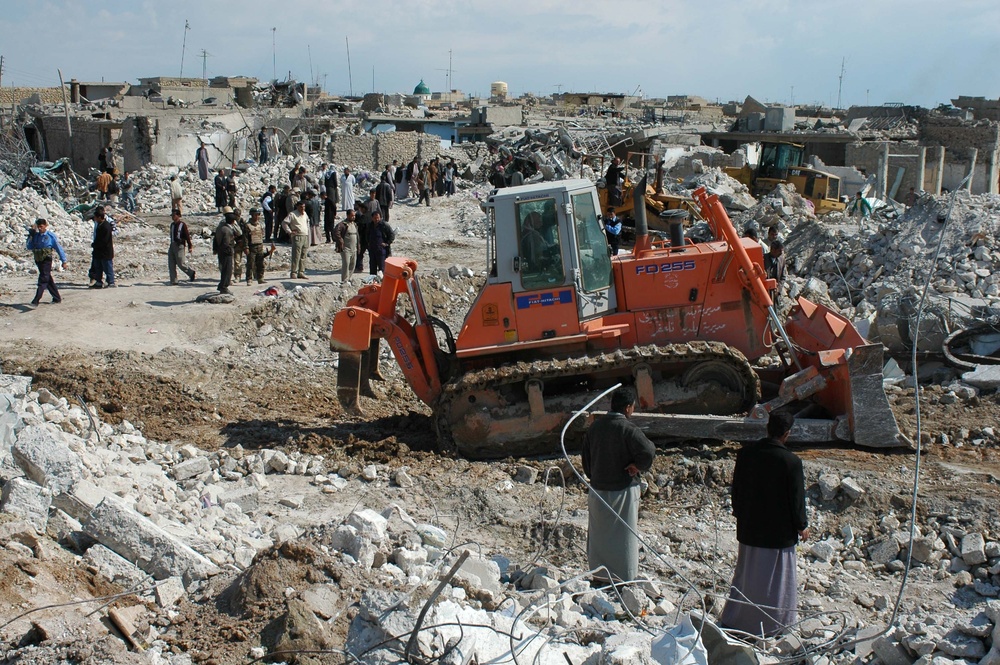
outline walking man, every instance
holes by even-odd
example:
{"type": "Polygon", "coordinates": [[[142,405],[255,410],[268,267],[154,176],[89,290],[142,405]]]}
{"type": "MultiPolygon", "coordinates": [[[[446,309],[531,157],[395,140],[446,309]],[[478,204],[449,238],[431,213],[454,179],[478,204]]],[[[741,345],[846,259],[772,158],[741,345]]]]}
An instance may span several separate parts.
{"type": "Polygon", "coordinates": [[[737,522],[738,558],[729,597],[721,617],[722,626],[758,636],[769,636],[779,633],[797,621],[797,587],[795,546],[800,539],[808,539],[809,533],[805,503],[804,477],[801,459],[784,447],[793,423],[792,415],[778,411],[770,414],[767,427],[768,438],[744,445],[737,455],[732,484],[732,503],[737,522]]]}
{"type": "Polygon", "coordinates": [[[170,244],[168,256],[168,268],[170,283],[175,286],[178,282],[177,275],[178,269],[187,274],[190,281],[195,281],[196,271],[186,265],[186,255],[192,254],[193,248],[187,224],[181,218],[181,211],[176,208],[171,212],[170,237],[170,244]]]}
{"type": "Polygon", "coordinates": [[[172,209],[181,210],[183,191],[177,175],[173,175],[170,180],[170,189],[172,209]]]}
{"type": "Polygon", "coordinates": [[[610,411],[592,424],[587,433],[582,451],[582,465],[591,485],[588,497],[589,522],[588,531],[588,564],[595,573],[595,579],[609,579],[613,582],[635,580],[638,574],[638,539],[636,534],[640,493],[639,475],[651,468],[655,455],[655,447],[642,431],[628,420],[634,411],[635,393],[631,387],[621,387],[612,394],[610,411]]]}
{"type": "Polygon", "coordinates": [[[38,218],[29,232],[25,247],[32,252],[39,274],[35,296],[31,302],[31,307],[36,307],[40,302],[42,296],[46,290],[51,294],[53,303],[60,303],[62,299],[51,274],[53,251],[57,254],[64,268],[68,265],[65,252],[54,233],[48,229],[47,219],[38,218]]]}
{"type": "Polygon", "coordinates": [[[354,175],[350,173],[350,169],[345,167],[340,182],[341,209],[345,211],[354,209],[355,198],[354,187],[356,183],[356,179],[354,175]]]}
{"type": "Polygon", "coordinates": [[[268,160],[268,138],[266,132],[267,127],[262,127],[259,131],[257,137],[259,147],[260,163],[265,164],[268,160]]]}
{"type": "Polygon", "coordinates": [[[92,272],[91,277],[95,282],[88,288],[104,288],[105,279],[108,287],[116,287],[113,264],[114,252],[114,244],[113,239],[114,231],[103,206],[99,206],[95,209],[94,218],[96,225],[94,237],[92,244],[92,272]]]}
{"type": "Polygon", "coordinates": [[[267,191],[261,200],[261,207],[263,207],[265,242],[270,241],[277,235],[272,236],[272,232],[274,228],[274,209],[276,194],[276,186],[270,185],[267,191]]]}
{"type": "Polygon", "coordinates": [[[205,143],[201,142],[200,146],[196,151],[195,159],[200,180],[204,181],[208,179],[209,171],[209,157],[207,148],[205,143]]]}
{"type": "Polygon", "coordinates": [[[308,279],[304,273],[309,245],[309,217],[306,211],[306,201],[300,198],[295,204],[294,211],[288,215],[285,221],[287,231],[291,237],[292,248],[290,274],[290,279],[308,279]]]}

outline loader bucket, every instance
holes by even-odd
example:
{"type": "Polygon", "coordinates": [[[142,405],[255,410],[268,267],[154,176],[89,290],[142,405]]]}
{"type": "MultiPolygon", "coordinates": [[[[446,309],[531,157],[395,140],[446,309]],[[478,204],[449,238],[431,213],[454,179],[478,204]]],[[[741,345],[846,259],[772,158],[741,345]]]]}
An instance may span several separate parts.
{"type": "Polygon", "coordinates": [[[850,431],[838,431],[838,438],[855,442],[859,446],[878,448],[905,446],[910,445],[909,440],[901,433],[883,388],[883,347],[879,344],[870,344],[860,334],[851,322],[828,308],[803,298],[798,298],[786,324],[787,333],[798,348],[797,357],[802,364],[815,366],[826,380],[828,385],[812,398],[835,417],[842,417],[850,431]]]}
{"type": "Polygon", "coordinates": [[[870,344],[854,348],[847,360],[848,371],[850,379],[851,419],[853,423],[853,440],[857,445],[872,448],[907,446],[911,443],[899,430],[897,422],[889,404],[883,386],[883,347],[879,344],[870,344]]]}

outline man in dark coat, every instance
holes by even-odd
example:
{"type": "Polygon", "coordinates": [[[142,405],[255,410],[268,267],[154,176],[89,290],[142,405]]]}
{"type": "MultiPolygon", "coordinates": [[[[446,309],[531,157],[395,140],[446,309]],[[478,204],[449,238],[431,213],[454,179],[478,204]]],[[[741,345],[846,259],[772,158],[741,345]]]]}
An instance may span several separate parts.
{"type": "Polygon", "coordinates": [[[114,244],[113,240],[114,230],[106,214],[103,206],[99,206],[95,209],[94,220],[96,225],[94,237],[92,244],[92,270],[91,277],[94,281],[89,288],[103,288],[105,284],[109,287],[116,287],[113,263],[114,253],[114,244]]]}
{"type": "Polygon", "coordinates": [[[392,206],[394,198],[394,188],[386,178],[379,182],[375,189],[375,197],[379,204],[382,217],[385,222],[389,222],[390,216],[389,210],[392,206]]]}
{"type": "Polygon", "coordinates": [[[620,158],[615,157],[607,170],[605,177],[605,181],[609,199],[609,204],[613,206],[621,206],[623,202],[622,197],[622,187],[624,179],[620,158]]]}
{"type": "Polygon", "coordinates": [[[722,625],[756,636],[768,636],[782,632],[797,621],[797,588],[795,546],[799,540],[809,538],[802,461],[784,446],[794,421],[790,414],[778,411],[770,414],[767,427],[768,439],[743,445],[737,456],[732,483],[732,506],[737,522],[738,558],[729,597],[721,617],[722,625]]]}
{"type": "Polygon", "coordinates": [[[217,208],[217,212],[221,213],[223,208],[228,205],[227,198],[227,179],[225,169],[220,169],[214,179],[215,195],[215,204],[217,208]]]}
{"type": "Polygon", "coordinates": [[[225,214],[225,219],[216,229],[213,241],[213,252],[217,255],[220,274],[220,281],[218,287],[219,292],[225,294],[231,294],[229,288],[231,284],[234,270],[234,256],[236,240],[240,237],[242,233],[237,223],[236,213],[230,212],[225,214]]]}
{"type": "Polygon", "coordinates": [[[637,527],[640,492],[639,475],[651,468],[655,455],[655,447],[640,429],[628,420],[634,411],[635,394],[632,388],[622,387],[614,392],[611,399],[611,410],[592,424],[587,433],[582,453],[582,463],[584,472],[590,480],[588,499],[589,517],[588,540],[588,561],[596,579],[627,582],[636,579],[638,572],[638,546],[637,527]]]}
{"type": "Polygon", "coordinates": [[[386,257],[389,255],[389,248],[394,239],[394,234],[388,224],[383,221],[379,211],[375,211],[372,215],[368,228],[368,234],[367,249],[369,254],[370,274],[375,275],[384,271],[386,257]]]}

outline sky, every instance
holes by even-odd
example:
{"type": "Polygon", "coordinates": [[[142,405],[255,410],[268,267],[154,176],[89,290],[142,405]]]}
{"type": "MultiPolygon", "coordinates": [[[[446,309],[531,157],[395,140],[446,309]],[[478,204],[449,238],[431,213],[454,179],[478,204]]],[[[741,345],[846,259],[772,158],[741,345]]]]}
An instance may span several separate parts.
{"type": "Polygon", "coordinates": [[[451,88],[486,97],[492,81],[505,81],[512,95],[566,92],[640,93],[649,98],[688,94],[723,102],[752,96],[765,103],[837,106],[896,103],[935,107],[961,95],[1000,98],[1000,2],[993,0],[844,0],[837,2],[810,0],[423,0],[297,0],[293,2],[208,0],[4,0],[0,23],[1,86],[56,86],[60,68],[65,80],[137,82],[139,77],[172,76],[230,75],[312,81],[332,95],[410,92],[421,79],[435,92],[451,88]]]}

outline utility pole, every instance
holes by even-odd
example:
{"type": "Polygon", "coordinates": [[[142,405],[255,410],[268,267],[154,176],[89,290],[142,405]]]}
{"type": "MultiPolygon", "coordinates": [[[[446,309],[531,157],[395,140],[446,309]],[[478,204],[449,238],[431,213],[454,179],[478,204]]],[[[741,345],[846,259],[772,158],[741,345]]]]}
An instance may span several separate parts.
{"type": "Polygon", "coordinates": [[[349,75],[349,80],[350,96],[353,97],[353,83],[351,70],[351,66],[349,44],[349,38],[345,36],[346,47],[347,51],[347,56],[349,75]]]}
{"type": "Polygon", "coordinates": [[[187,33],[190,29],[190,26],[188,20],[185,20],[185,24],[184,28],[182,46],[182,54],[180,70],[179,78],[183,78],[183,74],[184,60],[186,48],[186,37],[187,33]]]}
{"type": "Polygon", "coordinates": [[[203,62],[203,87],[202,100],[204,103],[205,97],[205,89],[207,85],[207,58],[210,54],[204,49],[201,50],[201,55],[203,62]]]}
{"type": "Polygon", "coordinates": [[[66,94],[65,86],[61,69],[57,69],[60,81],[60,87],[62,92],[67,130],[67,136],[69,145],[71,169],[75,162],[75,152],[68,102],[66,94]]]}
{"type": "Polygon", "coordinates": [[[276,27],[272,27],[272,60],[273,74],[273,78],[276,82],[276,60],[275,37],[276,27]]]}
{"type": "Polygon", "coordinates": [[[845,69],[846,58],[842,58],[842,65],[839,77],[838,78],[839,81],[838,86],[838,94],[837,109],[839,110],[841,107],[841,101],[842,85],[845,69]]]}
{"type": "MultiPolygon", "coordinates": [[[[0,54],[0,91],[2,91],[2,80],[4,60],[4,56],[0,54]]],[[[0,129],[2,129],[4,125],[4,116],[2,110],[2,106],[0,106],[0,129]]],[[[12,98],[14,96],[12,92],[12,98]]],[[[13,116],[12,119],[13,122],[13,116]]]]}
{"type": "Polygon", "coordinates": [[[311,57],[311,45],[307,45],[307,52],[309,61],[310,69],[310,80],[309,78],[311,84],[315,82],[313,71],[313,65],[311,57]]]}
{"type": "Polygon", "coordinates": [[[791,97],[790,106],[794,107],[795,103],[794,102],[794,86],[795,85],[791,86],[791,97]]]}

